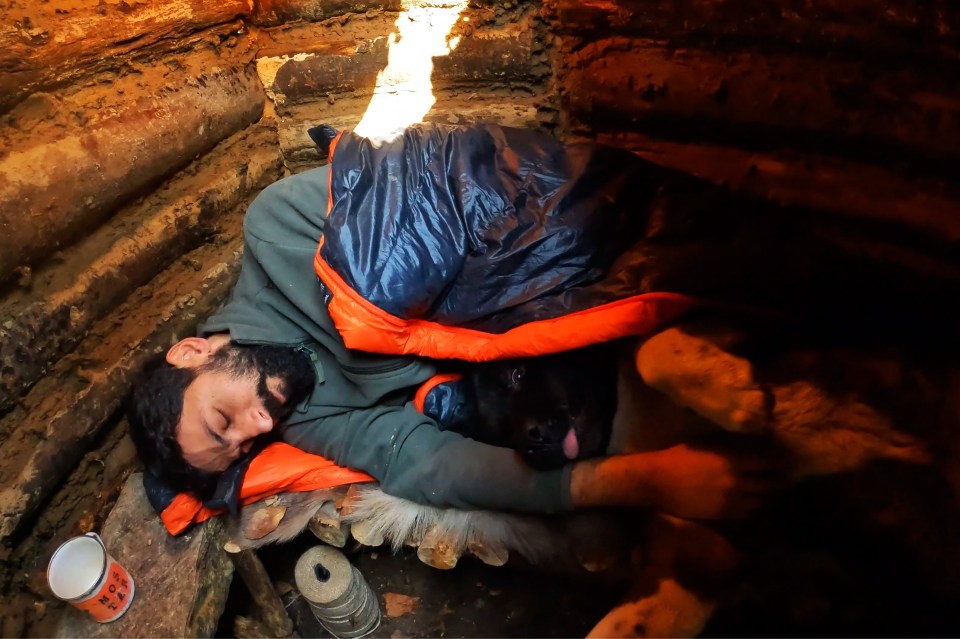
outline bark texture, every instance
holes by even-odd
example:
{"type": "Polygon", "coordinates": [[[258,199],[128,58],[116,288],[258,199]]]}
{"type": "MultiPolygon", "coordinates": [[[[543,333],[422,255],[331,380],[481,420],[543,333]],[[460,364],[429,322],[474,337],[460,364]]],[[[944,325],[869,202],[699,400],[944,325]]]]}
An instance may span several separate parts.
{"type": "Polygon", "coordinates": [[[116,207],[217,144],[221,140],[255,122],[262,112],[262,95],[252,68],[211,70],[193,78],[185,78],[159,95],[140,98],[116,114],[91,126],[78,126],[66,131],[60,139],[14,149],[0,160],[0,229],[7,241],[0,253],[0,279],[10,279],[16,267],[28,267],[49,252],[61,248],[108,216],[116,207]]]}
{"type": "Polygon", "coordinates": [[[139,0],[93,3],[67,0],[44,3],[23,3],[8,1],[0,8],[3,18],[0,28],[0,109],[10,106],[23,96],[36,89],[60,83],[96,68],[108,68],[122,64],[122,57],[146,49],[160,48],[196,31],[249,15],[250,9],[247,0],[226,0],[212,3],[201,0],[167,0],[163,2],[146,2],[139,0]]]}

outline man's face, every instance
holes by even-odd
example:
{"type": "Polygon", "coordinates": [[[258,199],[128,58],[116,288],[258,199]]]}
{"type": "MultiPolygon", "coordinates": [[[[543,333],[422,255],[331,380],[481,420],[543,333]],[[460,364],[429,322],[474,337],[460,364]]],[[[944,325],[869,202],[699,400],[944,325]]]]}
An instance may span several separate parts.
{"type": "Polygon", "coordinates": [[[264,379],[268,397],[263,397],[258,390],[263,379],[259,373],[238,377],[228,371],[202,371],[186,390],[177,438],[187,462],[196,468],[216,472],[223,471],[250,449],[256,437],[270,432],[280,419],[267,406],[272,403],[282,405],[286,399],[281,393],[282,381],[278,376],[264,379]]]}
{"type": "Polygon", "coordinates": [[[174,346],[168,354],[168,361],[175,365],[197,369],[197,375],[184,392],[182,412],[176,436],[185,460],[191,465],[204,471],[219,472],[225,470],[251,448],[256,438],[271,432],[289,411],[284,407],[296,403],[306,396],[313,384],[314,374],[309,359],[292,348],[264,346],[238,346],[216,337],[209,339],[189,338],[174,346]]]}

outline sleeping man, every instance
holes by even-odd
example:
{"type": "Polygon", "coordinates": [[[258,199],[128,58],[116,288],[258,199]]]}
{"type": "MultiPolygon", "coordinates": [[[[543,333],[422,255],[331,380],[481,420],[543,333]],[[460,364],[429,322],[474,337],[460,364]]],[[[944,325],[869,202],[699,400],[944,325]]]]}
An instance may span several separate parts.
{"type": "MultiPolygon", "coordinates": [[[[198,328],[198,336],[181,339],[153,364],[134,389],[128,409],[131,433],[148,474],[172,489],[207,498],[217,490],[220,474],[237,468],[266,441],[279,440],[375,477],[384,493],[435,506],[548,514],[593,506],[639,506],[694,519],[737,516],[754,507],[768,486],[761,478],[764,463],[681,446],[658,451],[572,461],[548,470],[534,470],[511,450],[478,442],[445,429],[416,409],[412,401],[415,391],[436,373],[438,353],[379,354],[348,347],[330,312],[331,302],[349,302],[329,278],[317,278],[318,244],[331,229],[332,205],[382,211],[384,206],[415,215],[422,232],[412,233],[382,215],[368,215],[368,232],[408,243],[404,247],[391,246],[389,266],[346,226],[338,228],[338,242],[358,241],[354,276],[371,280],[373,288],[391,296],[399,280],[409,276],[450,300],[458,295],[458,286],[433,287],[423,265],[440,254],[432,234],[451,236],[446,222],[426,213],[429,203],[455,201],[456,219],[477,214],[476,228],[493,229],[501,239],[494,242],[474,234],[462,247],[466,256],[502,255],[505,246],[522,233],[520,213],[536,206],[533,217],[546,220],[543,207],[565,207],[605,188],[584,153],[529,132],[486,127],[463,136],[426,127],[407,132],[405,156],[389,158],[376,184],[365,191],[357,187],[371,147],[361,145],[353,156],[341,141],[334,164],[283,179],[263,190],[245,216],[243,262],[230,301],[198,328]],[[556,163],[575,175],[540,170],[537,176],[560,188],[573,183],[577,188],[550,196],[521,169],[525,158],[556,163]],[[486,189],[489,183],[521,185],[504,205],[502,192],[486,189]],[[437,175],[435,157],[444,157],[447,175],[437,175]],[[493,162],[482,159],[488,151],[500,160],[493,162]]],[[[556,276],[511,259],[502,259],[496,267],[521,274],[524,282],[556,282],[556,276]]],[[[451,311],[439,319],[465,326],[450,342],[461,347],[484,327],[451,311]]],[[[590,261],[556,296],[566,297],[570,289],[583,290],[597,265],[590,261]]],[[[553,239],[525,234],[526,245],[549,249],[553,239]]],[[[487,273],[484,278],[496,292],[512,287],[487,273]]],[[[557,259],[551,268],[572,272],[571,261],[557,259]]],[[[469,308],[481,308],[487,299],[465,301],[469,308]]],[[[428,311],[445,310],[443,304],[431,304],[428,311]]],[[[471,271],[470,262],[460,262],[462,271],[471,271]]],[[[496,359],[497,355],[483,354],[474,359],[496,359]]],[[[542,318],[543,303],[533,304],[542,318]]],[[[466,288],[484,294],[481,285],[466,288]]],[[[560,330],[531,332],[554,335],[560,330]]]]}

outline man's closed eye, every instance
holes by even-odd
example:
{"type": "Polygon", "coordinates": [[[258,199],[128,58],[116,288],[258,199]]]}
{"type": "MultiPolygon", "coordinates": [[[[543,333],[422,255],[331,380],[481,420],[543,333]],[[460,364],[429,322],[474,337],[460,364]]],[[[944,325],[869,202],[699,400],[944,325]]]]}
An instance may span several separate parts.
{"type": "Polygon", "coordinates": [[[226,448],[228,445],[227,441],[210,425],[210,423],[205,421],[204,425],[208,433],[213,440],[222,448],[226,448]]]}

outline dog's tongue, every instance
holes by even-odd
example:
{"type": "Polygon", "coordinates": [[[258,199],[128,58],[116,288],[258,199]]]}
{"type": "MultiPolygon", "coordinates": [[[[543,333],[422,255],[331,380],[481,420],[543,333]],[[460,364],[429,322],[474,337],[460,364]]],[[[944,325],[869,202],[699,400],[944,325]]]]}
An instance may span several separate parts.
{"type": "Polygon", "coordinates": [[[579,446],[574,428],[570,428],[562,443],[562,448],[566,458],[572,460],[577,458],[579,454],[579,446]]]}

